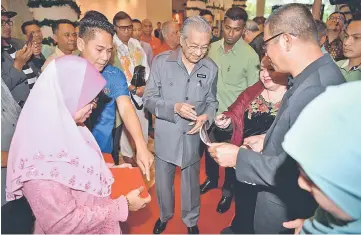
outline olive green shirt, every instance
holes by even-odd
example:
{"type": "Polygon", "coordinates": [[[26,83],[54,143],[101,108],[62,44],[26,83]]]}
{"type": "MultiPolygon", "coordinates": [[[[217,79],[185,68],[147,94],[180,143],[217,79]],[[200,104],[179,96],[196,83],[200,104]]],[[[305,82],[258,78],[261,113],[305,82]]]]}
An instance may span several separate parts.
{"type": "Polygon", "coordinates": [[[342,60],[335,63],[340,67],[342,73],[344,77],[347,82],[354,81],[356,81],[361,80],[361,66],[357,66],[359,67],[353,70],[349,70],[348,68],[349,62],[348,58],[347,60],[342,60]]]}
{"type": "Polygon", "coordinates": [[[259,57],[252,47],[241,39],[235,44],[231,50],[225,53],[224,48],[224,39],[212,43],[208,56],[217,64],[218,68],[217,97],[218,102],[219,100],[219,106],[217,114],[224,112],[237,98],[245,89],[259,81],[259,70],[260,64],[259,57]]]}

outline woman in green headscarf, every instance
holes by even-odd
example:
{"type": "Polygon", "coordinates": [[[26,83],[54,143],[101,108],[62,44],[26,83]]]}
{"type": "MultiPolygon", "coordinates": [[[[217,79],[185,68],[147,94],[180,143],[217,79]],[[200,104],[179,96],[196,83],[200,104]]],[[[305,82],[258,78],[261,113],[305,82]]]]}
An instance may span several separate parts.
{"type": "Polygon", "coordinates": [[[300,164],[299,186],[313,195],[319,206],[314,216],[304,222],[301,233],[312,234],[325,234],[329,233],[346,234],[361,234],[361,228],[361,107],[361,82],[355,82],[328,88],[325,92],[316,98],[304,109],[295,123],[285,137],[283,144],[284,150],[300,164]]]}

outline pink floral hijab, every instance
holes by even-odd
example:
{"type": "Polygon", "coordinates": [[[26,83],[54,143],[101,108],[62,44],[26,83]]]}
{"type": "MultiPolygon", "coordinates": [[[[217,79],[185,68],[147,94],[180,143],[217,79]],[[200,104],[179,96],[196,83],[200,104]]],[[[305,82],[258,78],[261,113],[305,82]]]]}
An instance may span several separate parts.
{"type": "Polygon", "coordinates": [[[75,113],[93,100],[105,85],[105,80],[95,68],[86,60],[75,56],[64,56],[52,61],[41,75],[31,92],[22,110],[10,148],[7,172],[6,196],[8,201],[14,200],[23,196],[22,189],[24,182],[31,180],[52,180],[75,190],[85,191],[96,196],[105,197],[110,195],[111,185],[114,181],[111,173],[107,167],[98,145],[89,130],[85,127],[77,126],[74,120],[75,113]]]}

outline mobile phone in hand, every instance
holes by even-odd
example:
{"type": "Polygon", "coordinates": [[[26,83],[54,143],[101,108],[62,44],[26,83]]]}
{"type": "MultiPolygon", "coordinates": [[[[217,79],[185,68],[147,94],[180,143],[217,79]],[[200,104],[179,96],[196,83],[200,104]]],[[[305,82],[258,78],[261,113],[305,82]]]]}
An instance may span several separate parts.
{"type": "Polygon", "coordinates": [[[32,45],[33,39],[33,33],[31,32],[28,38],[28,40],[26,44],[26,45],[30,45],[28,44],[32,45]]]}

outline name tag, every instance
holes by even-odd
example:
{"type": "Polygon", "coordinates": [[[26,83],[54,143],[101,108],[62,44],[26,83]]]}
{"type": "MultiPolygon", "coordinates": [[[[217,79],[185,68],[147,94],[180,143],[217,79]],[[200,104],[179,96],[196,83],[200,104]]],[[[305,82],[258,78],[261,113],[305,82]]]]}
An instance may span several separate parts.
{"type": "Polygon", "coordinates": [[[204,74],[197,74],[197,77],[200,78],[206,78],[206,75],[204,74]]]}

